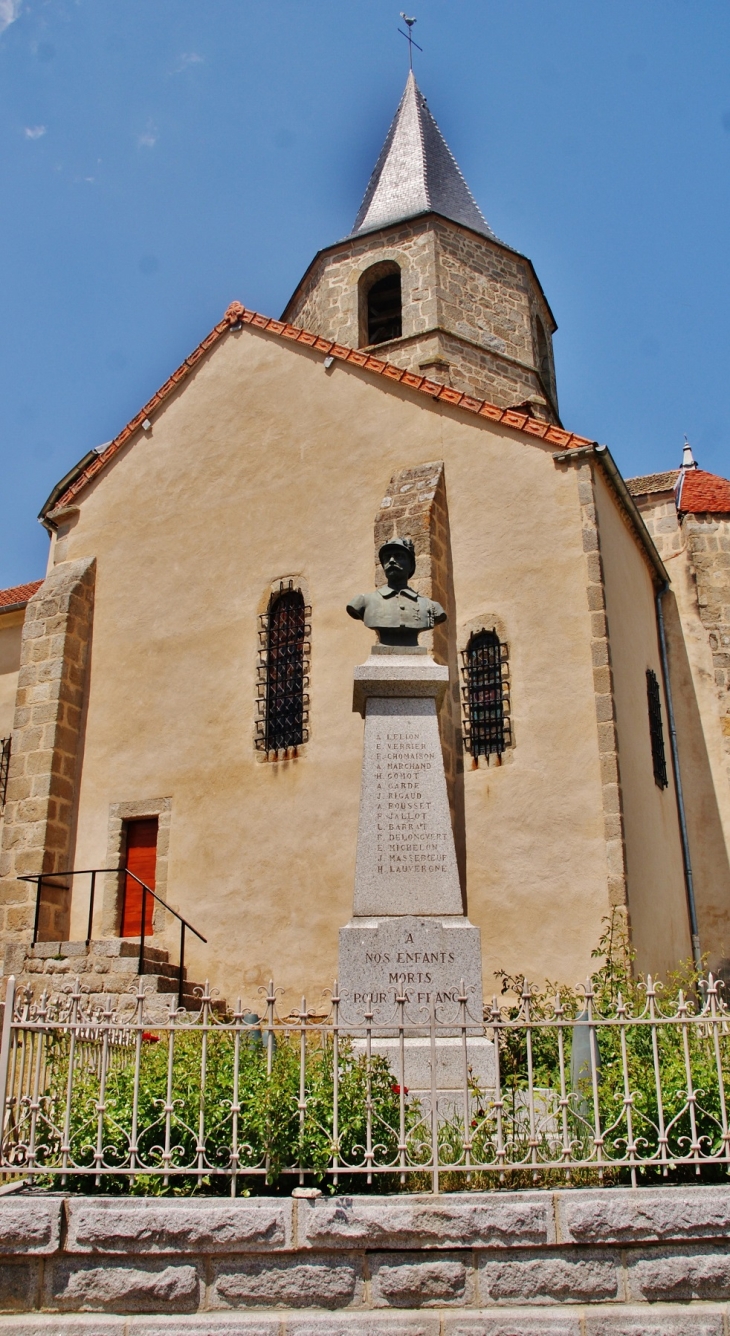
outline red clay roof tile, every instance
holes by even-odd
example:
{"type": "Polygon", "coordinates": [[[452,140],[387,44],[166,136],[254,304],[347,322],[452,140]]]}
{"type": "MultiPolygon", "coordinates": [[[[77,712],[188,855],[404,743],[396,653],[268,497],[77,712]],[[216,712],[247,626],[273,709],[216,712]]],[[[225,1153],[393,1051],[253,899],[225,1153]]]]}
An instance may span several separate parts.
{"type": "Polygon", "coordinates": [[[39,580],[0,590],[0,610],[5,609],[25,606],[29,600],[37,591],[43,582],[39,580]]]}
{"type": "Polygon", "coordinates": [[[703,514],[730,514],[730,481],[699,469],[688,469],[683,471],[677,490],[677,508],[682,513],[703,514]]]}
{"type": "Polygon", "coordinates": [[[567,448],[576,448],[592,444],[591,440],[483,401],[479,401],[452,388],[416,375],[357,350],[331,342],[306,330],[272,319],[246,308],[238,301],[229,305],[222,320],[106,448],[78,477],[67,489],[54,506],[54,511],[67,507],[91,480],[111,460],[151,414],[190,373],[209,349],[215,344],[234,326],[249,324],[275,335],[312,347],[326,354],[412,388],[431,397],[534,436],[539,436],[551,444],[567,448]]]}

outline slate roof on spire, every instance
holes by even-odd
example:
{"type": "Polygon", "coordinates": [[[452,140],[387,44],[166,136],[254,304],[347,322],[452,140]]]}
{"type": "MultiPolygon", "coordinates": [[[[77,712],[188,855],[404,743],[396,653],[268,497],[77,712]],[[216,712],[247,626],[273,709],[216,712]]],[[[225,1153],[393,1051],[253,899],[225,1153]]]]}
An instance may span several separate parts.
{"type": "Polygon", "coordinates": [[[380,154],[355,221],[352,236],[428,212],[436,212],[498,241],[479,209],[431,113],[411,71],[408,76],[404,93],[380,154]]]}

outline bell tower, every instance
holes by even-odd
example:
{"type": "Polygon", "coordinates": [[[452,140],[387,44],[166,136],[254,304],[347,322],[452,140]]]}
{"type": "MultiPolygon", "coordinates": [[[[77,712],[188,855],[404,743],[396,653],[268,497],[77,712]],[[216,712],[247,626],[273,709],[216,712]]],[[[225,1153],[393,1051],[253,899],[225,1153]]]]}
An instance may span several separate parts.
{"type": "Polygon", "coordinates": [[[317,253],[281,317],[341,344],[368,349],[399,366],[503,407],[518,406],[539,418],[559,422],[552,344],[556,323],[530,260],[499,240],[483,217],[411,73],[349,236],[317,253]]]}

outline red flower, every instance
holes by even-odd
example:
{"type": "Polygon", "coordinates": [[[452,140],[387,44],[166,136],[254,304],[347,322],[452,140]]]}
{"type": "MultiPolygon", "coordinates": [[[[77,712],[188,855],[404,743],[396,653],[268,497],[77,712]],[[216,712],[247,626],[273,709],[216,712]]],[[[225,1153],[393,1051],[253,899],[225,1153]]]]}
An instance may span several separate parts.
{"type": "Polygon", "coordinates": [[[147,1043],[155,1043],[159,1042],[160,1036],[149,1031],[144,1031],[142,1034],[142,1042],[147,1043]]]}
{"type": "MultiPolygon", "coordinates": [[[[392,1093],[396,1095],[401,1095],[401,1086],[397,1084],[393,1084],[391,1087],[392,1093]]],[[[408,1095],[409,1091],[407,1086],[403,1085],[402,1090],[404,1095],[408,1095]]]]}

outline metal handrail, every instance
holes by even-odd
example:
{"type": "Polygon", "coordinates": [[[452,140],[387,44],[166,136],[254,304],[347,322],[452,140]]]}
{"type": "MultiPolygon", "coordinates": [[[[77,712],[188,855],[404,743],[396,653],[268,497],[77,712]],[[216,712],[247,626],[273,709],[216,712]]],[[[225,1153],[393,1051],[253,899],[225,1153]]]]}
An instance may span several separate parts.
{"type": "Polygon", "coordinates": [[[11,735],[0,739],[0,813],[4,809],[6,798],[9,773],[9,766],[11,750],[11,735]]]}
{"type": "Polygon", "coordinates": [[[206,945],[208,941],[195,927],[125,865],[119,867],[87,869],[73,869],[50,873],[21,875],[18,880],[36,883],[36,899],[32,945],[36,945],[38,937],[42,886],[44,881],[50,883],[57,878],[87,875],[91,875],[86,945],[88,949],[92,938],[96,878],[97,874],[122,873],[130,877],[142,887],[141,926],[138,965],[138,975],[144,974],[145,917],[146,897],[149,894],[180,922],[180,957],[178,969],[178,1005],[182,1005],[183,991],[183,978],[185,947],[185,935],[187,928],[206,945]]]}

